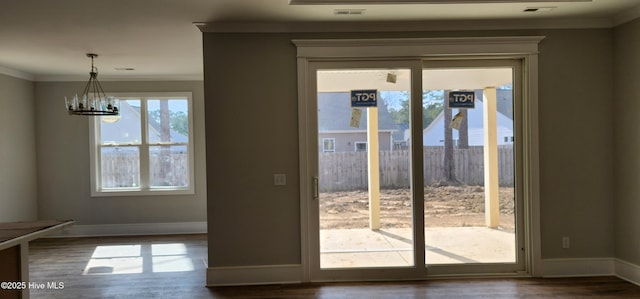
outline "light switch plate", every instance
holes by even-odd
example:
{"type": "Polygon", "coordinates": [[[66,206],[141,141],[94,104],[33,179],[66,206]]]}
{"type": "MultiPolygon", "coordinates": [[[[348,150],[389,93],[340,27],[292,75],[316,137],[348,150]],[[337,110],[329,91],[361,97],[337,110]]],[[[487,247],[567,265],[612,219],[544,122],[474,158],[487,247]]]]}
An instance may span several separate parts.
{"type": "Polygon", "coordinates": [[[285,186],[286,184],[286,174],[274,174],[274,186],[285,186]]]}
{"type": "Polygon", "coordinates": [[[563,237],[562,238],[562,247],[563,249],[567,249],[570,248],[570,238],[567,236],[563,237]]]}

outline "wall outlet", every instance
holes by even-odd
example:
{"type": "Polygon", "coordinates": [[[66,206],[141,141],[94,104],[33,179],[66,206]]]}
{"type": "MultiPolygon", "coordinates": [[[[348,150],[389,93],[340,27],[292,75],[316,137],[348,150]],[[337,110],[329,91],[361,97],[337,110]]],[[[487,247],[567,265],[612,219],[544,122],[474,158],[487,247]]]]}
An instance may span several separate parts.
{"type": "Polygon", "coordinates": [[[274,186],[285,186],[286,184],[286,174],[274,174],[274,186]]]}
{"type": "Polygon", "coordinates": [[[562,237],[562,247],[563,249],[567,249],[570,248],[570,238],[566,236],[564,237],[562,237]]]}

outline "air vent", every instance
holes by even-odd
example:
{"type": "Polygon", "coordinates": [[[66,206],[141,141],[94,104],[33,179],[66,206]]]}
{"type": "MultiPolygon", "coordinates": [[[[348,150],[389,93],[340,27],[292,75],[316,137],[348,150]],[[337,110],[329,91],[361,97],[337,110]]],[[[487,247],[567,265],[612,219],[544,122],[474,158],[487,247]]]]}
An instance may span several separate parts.
{"type": "Polygon", "coordinates": [[[528,7],[522,12],[530,12],[528,13],[535,12],[549,12],[553,10],[558,7],[528,7]]]}
{"type": "Polygon", "coordinates": [[[363,15],[365,10],[366,9],[334,9],[334,15],[338,15],[342,16],[343,15],[363,15]]]}

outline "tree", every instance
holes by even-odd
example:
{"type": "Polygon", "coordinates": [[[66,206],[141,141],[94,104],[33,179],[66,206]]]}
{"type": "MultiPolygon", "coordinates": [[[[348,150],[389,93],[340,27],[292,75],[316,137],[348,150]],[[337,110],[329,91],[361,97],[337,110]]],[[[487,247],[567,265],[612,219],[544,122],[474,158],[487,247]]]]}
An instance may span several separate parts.
{"type": "MultiPolygon", "coordinates": [[[[455,164],[453,155],[454,153],[453,138],[453,134],[451,126],[452,116],[452,109],[445,108],[443,112],[444,122],[444,144],[443,175],[444,179],[447,183],[456,181],[455,170],[455,164]]],[[[445,91],[445,96],[447,99],[450,91],[445,91]]]]}
{"type": "MultiPolygon", "coordinates": [[[[170,129],[180,134],[187,136],[188,134],[188,115],[183,111],[168,111],[168,122],[170,129]]],[[[154,110],[149,112],[149,116],[150,120],[158,124],[162,124],[162,118],[161,114],[162,109],[158,110],[154,110]]]]}
{"type": "MultiPolygon", "coordinates": [[[[442,91],[434,90],[423,92],[423,110],[422,129],[426,128],[440,113],[443,109],[444,105],[442,91]]],[[[390,104],[388,109],[392,118],[396,124],[410,124],[410,104],[408,92],[403,92],[403,98],[399,104],[400,108],[394,108],[390,104]]]]}
{"type": "Polygon", "coordinates": [[[406,98],[400,102],[400,108],[395,108],[391,107],[390,108],[388,104],[388,110],[395,124],[409,124],[410,120],[410,117],[409,110],[410,112],[409,103],[410,102],[408,98],[406,98]]]}
{"type": "MultiPolygon", "coordinates": [[[[168,101],[160,101],[159,119],[160,127],[160,142],[171,142],[171,135],[170,114],[169,105],[168,101]]],[[[161,173],[165,175],[162,185],[170,185],[169,178],[166,177],[166,175],[171,173],[172,160],[170,159],[171,155],[171,150],[170,146],[166,146],[162,145],[161,148],[161,152],[160,167],[161,173]]]]}
{"type": "Polygon", "coordinates": [[[427,106],[427,107],[423,109],[423,129],[430,125],[435,119],[443,110],[444,106],[443,103],[432,103],[427,106]]]}
{"type": "Polygon", "coordinates": [[[458,139],[458,148],[465,149],[469,148],[468,124],[468,111],[465,109],[459,109],[459,113],[462,113],[462,120],[458,133],[459,138],[458,139]]]}
{"type": "MultiPolygon", "coordinates": [[[[454,151],[453,132],[451,126],[453,110],[445,107],[443,114],[444,120],[444,154],[443,165],[444,169],[443,173],[444,179],[448,184],[457,184],[461,183],[456,179],[455,166],[454,151]]],[[[468,123],[468,111],[465,109],[458,109],[458,112],[462,118],[460,125],[458,128],[458,138],[457,147],[463,149],[469,148],[468,123]]],[[[447,98],[450,91],[446,91],[445,94],[447,98]]]]}
{"type": "Polygon", "coordinates": [[[183,111],[172,111],[171,116],[171,120],[170,124],[172,129],[177,132],[183,135],[187,136],[188,134],[188,130],[189,126],[188,121],[188,115],[183,111]]]}

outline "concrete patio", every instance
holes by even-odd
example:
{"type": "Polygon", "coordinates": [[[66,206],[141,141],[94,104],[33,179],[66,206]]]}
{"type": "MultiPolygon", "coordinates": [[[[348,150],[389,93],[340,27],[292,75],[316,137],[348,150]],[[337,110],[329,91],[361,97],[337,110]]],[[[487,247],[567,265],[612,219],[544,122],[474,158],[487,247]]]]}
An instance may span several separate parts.
{"type": "MultiPolygon", "coordinates": [[[[389,228],[380,230],[360,229],[330,229],[320,231],[321,257],[321,268],[375,267],[400,267],[413,265],[412,228],[389,228]]],[[[483,227],[441,227],[439,228],[425,228],[426,250],[426,258],[427,264],[510,263],[516,262],[515,243],[515,236],[513,232],[483,227]]]]}

